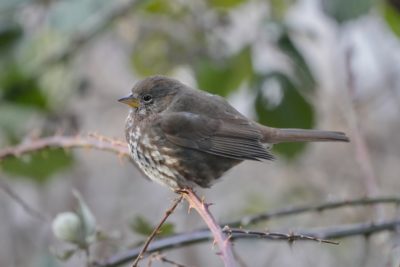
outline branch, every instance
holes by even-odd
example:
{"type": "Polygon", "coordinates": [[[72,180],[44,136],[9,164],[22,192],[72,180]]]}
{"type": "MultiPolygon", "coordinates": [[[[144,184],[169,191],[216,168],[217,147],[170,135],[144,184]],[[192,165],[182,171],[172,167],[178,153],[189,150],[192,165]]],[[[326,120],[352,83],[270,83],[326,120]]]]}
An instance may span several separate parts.
{"type": "Polygon", "coordinates": [[[305,235],[292,233],[293,232],[286,234],[287,233],[269,232],[264,232],[256,231],[241,229],[236,229],[226,226],[223,228],[223,232],[228,233],[230,236],[235,235],[235,238],[237,238],[241,235],[244,235],[246,237],[255,236],[253,237],[258,238],[262,239],[262,238],[274,240],[285,240],[291,243],[292,243],[297,240],[312,241],[317,241],[317,242],[330,244],[339,245],[339,243],[337,242],[332,241],[324,239],[318,238],[314,236],[305,235]]]}
{"type": "Polygon", "coordinates": [[[142,258],[151,242],[159,232],[162,226],[170,215],[171,215],[181,201],[183,197],[183,195],[182,195],[177,198],[174,201],[171,207],[166,211],[164,216],[160,222],[157,226],[153,231],[144,244],[142,249],[139,254],[134,261],[132,265],[132,267],[137,267],[137,266],[139,262],[142,258]]]}
{"type": "Polygon", "coordinates": [[[46,137],[38,139],[31,139],[24,142],[16,146],[7,148],[0,150],[0,161],[8,157],[18,157],[22,156],[22,155],[49,148],[61,148],[65,149],[76,148],[89,148],[107,151],[115,153],[122,157],[129,157],[129,152],[127,143],[122,141],[95,134],[90,134],[86,136],[79,135],[75,136],[54,136],[46,137]]]}
{"type": "Polygon", "coordinates": [[[184,265],[171,260],[167,258],[163,255],[159,253],[155,252],[157,253],[152,254],[149,260],[149,264],[147,265],[150,267],[152,263],[153,260],[155,260],[159,261],[163,263],[167,263],[175,267],[189,267],[184,265]]]}
{"type": "MultiPolygon", "coordinates": [[[[247,239],[266,240],[288,240],[287,236],[304,236],[311,237],[314,239],[335,239],[360,235],[369,236],[384,231],[395,231],[400,225],[400,220],[394,220],[373,224],[375,223],[365,223],[345,225],[336,227],[332,227],[321,229],[315,229],[298,231],[296,234],[292,233],[286,234],[278,233],[274,233],[275,235],[287,237],[283,239],[277,239],[276,236],[270,236],[266,235],[261,239],[260,239],[259,235],[254,235],[242,233],[233,233],[230,238],[233,239],[247,239]]],[[[148,247],[148,253],[184,247],[189,245],[213,240],[213,237],[209,230],[205,229],[198,230],[188,233],[177,234],[172,236],[156,240],[148,247]]],[[[135,248],[128,251],[117,254],[105,260],[96,262],[95,265],[99,267],[114,267],[125,263],[136,257],[140,252],[140,248],[135,248]]]]}
{"type": "Polygon", "coordinates": [[[208,208],[210,205],[199,199],[199,197],[194,193],[192,189],[185,189],[180,191],[184,198],[188,201],[189,205],[189,209],[194,208],[202,218],[207,225],[213,235],[214,241],[220,249],[220,253],[222,257],[225,266],[228,267],[236,266],[232,250],[232,246],[230,241],[228,237],[224,234],[221,228],[217,223],[211,213],[210,213],[208,208]]]}
{"type": "Polygon", "coordinates": [[[379,204],[393,204],[400,205],[400,197],[380,197],[378,198],[363,198],[352,200],[334,201],[312,206],[305,206],[293,207],[282,209],[272,212],[267,213],[263,213],[255,215],[247,216],[237,221],[231,222],[226,224],[233,226],[245,226],[274,218],[298,214],[308,212],[320,212],[331,209],[335,209],[340,208],[346,206],[359,206],[379,204]]]}
{"type": "MultiPolygon", "coordinates": [[[[378,195],[379,191],[378,180],[373,169],[370,154],[366,140],[362,130],[359,118],[354,106],[355,102],[356,90],[356,86],[355,81],[354,72],[351,65],[353,57],[353,52],[354,52],[352,47],[348,47],[345,51],[345,60],[344,65],[347,77],[347,89],[349,98],[348,105],[347,116],[350,127],[352,131],[352,139],[355,145],[354,148],[356,157],[362,176],[367,196],[372,197],[378,195]]],[[[374,207],[375,211],[375,215],[377,218],[381,218],[383,214],[382,208],[374,207]]]]}
{"type": "Polygon", "coordinates": [[[18,204],[21,206],[21,207],[25,212],[33,217],[42,221],[47,221],[47,216],[43,214],[37,210],[33,208],[22,198],[16,193],[15,193],[9,185],[2,179],[0,179],[0,188],[13,200],[18,204]]]}

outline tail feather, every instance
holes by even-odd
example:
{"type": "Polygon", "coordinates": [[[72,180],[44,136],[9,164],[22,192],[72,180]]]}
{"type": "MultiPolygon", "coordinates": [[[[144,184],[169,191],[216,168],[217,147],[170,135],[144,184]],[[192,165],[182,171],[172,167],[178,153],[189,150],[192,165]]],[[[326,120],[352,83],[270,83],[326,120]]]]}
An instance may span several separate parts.
{"type": "Polygon", "coordinates": [[[274,128],[263,126],[263,142],[275,144],[275,143],[288,142],[315,142],[332,141],[349,142],[349,138],[347,137],[345,133],[341,132],[331,131],[311,130],[301,129],[282,129],[274,128]]]}

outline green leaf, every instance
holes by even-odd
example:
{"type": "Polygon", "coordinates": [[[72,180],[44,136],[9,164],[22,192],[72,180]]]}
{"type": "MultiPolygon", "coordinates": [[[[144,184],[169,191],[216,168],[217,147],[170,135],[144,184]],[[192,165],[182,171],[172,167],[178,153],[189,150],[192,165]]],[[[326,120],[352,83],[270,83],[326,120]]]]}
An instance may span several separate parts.
{"type": "Polygon", "coordinates": [[[46,182],[56,173],[67,168],[72,165],[73,159],[71,155],[66,153],[63,149],[48,149],[46,150],[40,151],[33,153],[14,158],[7,158],[0,162],[0,168],[5,172],[15,176],[20,176],[32,179],[36,182],[42,184],[46,182]]]}
{"type": "MultiPolygon", "coordinates": [[[[273,127],[286,128],[303,128],[307,129],[312,128],[314,121],[314,112],[313,108],[303,97],[299,92],[295,85],[284,73],[275,72],[258,78],[255,83],[255,87],[257,90],[257,96],[255,104],[257,114],[260,123],[273,127]],[[278,83],[283,94],[283,97],[279,105],[275,106],[265,98],[263,91],[265,83],[272,80],[278,83]]],[[[292,159],[300,153],[305,147],[305,143],[284,143],[275,146],[274,150],[289,159],[292,159]]]]}
{"type": "Polygon", "coordinates": [[[396,35],[400,37],[400,6],[398,7],[394,5],[396,4],[388,2],[390,3],[384,3],[383,6],[383,14],[386,21],[389,26],[396,35]]]}
{"type": "Polygon", "coordinates": [[[247,1],[245,0],[208,0],[208,4],[209,3],[211,7],[216,8],[222,8],[227,9],[235,7],[238,5],[243,3],[247,1]]]}
{"type": "Polygon", "coordinates": [[[0,74],[0,99],[4,101],[20,105],[26,106],[30,106],[41,109],[46,110],[48,106],[47,103],[47,99],[43,93],[38,83],[37,79],[34,78],[25,73],[16,66],[8,66],[6,70],[0,74]]]}
{"type": "Polygon", "coordinates": [[[76,199],[78,200],[78,204],[77,213],[80,219],[82,226],[82,233],[84,237],[84,241],[86,245],[87,245],[94,242],[96,238],[96,220],[92,212],[89,208],[88,206],[79,192],[75,190],[73,190],[73,194],[76,199]]]}
{"type": "Polygon", "coordinates": [[[305,91],[313,91],[316,85],[316,82],[310,69],[305,59],[297,48],[293,42],[290,37],[287,29],[284,29],[284,31],[280,37],[277,43],[282,52],[286,54],[291,61],[293,70],[294,70],[294,74],[298,84],[299,84],[298,88],[305,91]]]}
{"type": "MultiPolygon", "coordinates": [[[[131,221],[130,226],[131,230],[135,232],[144,236],[148,236],[152,233],[155,228],[147,219],[142,216],[137,216],[131,221]]],[[[168,223],[164,223],[162,227],[160,229],[158,236],[168,236],[174,234],[175,227],[174,224],[168,223]]]]}
{"type": "Polygon", "coordinates": [[[147,12],[157,14],[168,14],[172,12],[172,8],[171,4],[175,3],[173,2],[175,1],[156,0],[146,0],[148,1],[144,1],[141,5],[141,8],[147,12]]]}
{"type": "Polygon", "coordinates": [[[130,229],[136,233],[146,236],[150,235],[152,233],[153,229],[153,227],[149,221],[145,218],[141,216],[136,216],[132,221],[130,224],[130,229]]]}
{"type": "Polygon", "coordinates": [[[4,53],[4,49],[5,50],[11,47],[22,35],[22,28],[18,25],[14,23],[4,23],[4,21],[0,23],[0,52],[4,53]]]}
{"type": "Polygon", "coordinates": [[[248,79],[252,74],[253,70],[252,66],[251,51],[250,47],[246,47],[235,55],[223,61],[222,62],[210,59],[202,59],[195,68],[195,73],[197,82],[200,89],[224,96],[226,96],[230,93],[238,88],[244,80],[248,79]]]}
{"type": "Polygon", "coordinates": [[[360,16],[365,14],[369,12],[375,0],[322,0],[322,9],[327,15],[331,17],[339,23],[343,23],[350,20],[358,18],[360,16]]]}

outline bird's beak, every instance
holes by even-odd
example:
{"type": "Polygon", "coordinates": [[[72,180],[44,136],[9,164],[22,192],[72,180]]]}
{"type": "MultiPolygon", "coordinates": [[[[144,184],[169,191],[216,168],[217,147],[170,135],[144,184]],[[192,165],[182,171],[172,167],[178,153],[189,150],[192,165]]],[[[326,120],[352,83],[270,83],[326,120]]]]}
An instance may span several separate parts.
{"type": "Polygon", "coordinates": [[[140,106],[140,102],[139,99],[135,98],[132,94],[130,95],[129,96],[118,99],[119,102],[129,105],[130,107],[137,108],[140,106]]]}

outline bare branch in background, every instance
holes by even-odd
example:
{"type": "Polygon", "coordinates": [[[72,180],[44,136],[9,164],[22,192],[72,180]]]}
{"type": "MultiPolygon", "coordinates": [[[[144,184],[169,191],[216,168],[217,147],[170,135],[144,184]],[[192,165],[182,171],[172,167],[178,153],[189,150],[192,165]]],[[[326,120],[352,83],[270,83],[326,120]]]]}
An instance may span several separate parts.
{"type": "Polygon", "coordinates": [[[314,205],[308,206],[290,207],[285,209],[281,209],[276,211],[254,215],[247,216],[237,221],[231,222],[227,225],[236,226],[246,226],[250,224],[254,224],[263,221],[269,220],[275,218],[303,213],[308,212],[321,212],[326,210],[335,209],[348,206],[363,206],[379,204],[391,204],[400,205],[400,197],[378,197],[376,198],[363,198],[351,200],[335,201],[314,205]]]}
{"type": "MultiPolygon", "coordinates": [[[[395,231],[400,225],[400,220],[394,220],[378,223],[365,223],[345,225],[318,229],[300,230],[295,233],[291,233],[287,234],[281,233],[278,235],[286,236],[295,235],[311,237],[317,239],[336,239],[354,236],[370,236],[370,235],[385,231],[395,231]]],[[[184,247],[189,245],[214,240],[209,230],[203,229],[187,233],[178,234],[171,236],[156,240],[150,245],[148,251],[149,253],[153,252],[162,251],[184,247]]],[[[140,247],[121,253],[117,254],[105,260],[96,262],[95,265],[101,267],[113,267],[128,262],[139,254],[141,248],[140,247]]],[[[257,235],[250,235],[243,233],[233,233],[230,239],[242,239],[271,240],[278,240],[275,238],[266,236],[262,239],[257,235]]],[[[284,239],[283,240],[288,241],[288,239],[284,239]]]]}
{"type": "Polygon", "coordinates": [[[9,185],[2,179],[0,179],[0,188],[14,201],[22,208],[25,212],[33,217],[42,221],[47,221],[48,217],[32,207],[22,198],[16,193],[15,193],[9,185]]]}
{"type": "MultiPolygon", "coordinates": [[[[353,49],[350,47],[344,51],[345,55],[345,68],[347,77],[347,89],[349,97],[347,117],[349,122],[352,133],[351,139],[353,140],[354,144],[356,159],[359,165],[363,179],[367,196],[372,197],[377,196],[379,192],[378,180],[373,169],[370,155],[366,140],[365,139],[358,116],[354,106],[354,102],[356,90],[353,70],[351,65],[353,57],[353,49]]],[[[378,219],[382,218],[383,214],[383,210],[379,207],[375,207],[375,214],[378,219]]]]}
{"type": "Polygon", "coordinates": [[[257,237],[261,239],[263,238],[273,240],[285,240],[291,243],[297,240],[313,241],[317,241],[317,242],[330,244],[339,245],[339,243],[337,242],[332,241],[319,238],[313,236],[291,233],[285,234],[287,233],[268,232],[254,231],[250,230],[240,229],[231,228],[227,226],[223,227],[223,232],[227,233],[231,236],[235,235],[239,235],[252,236],[257,237]]]}

